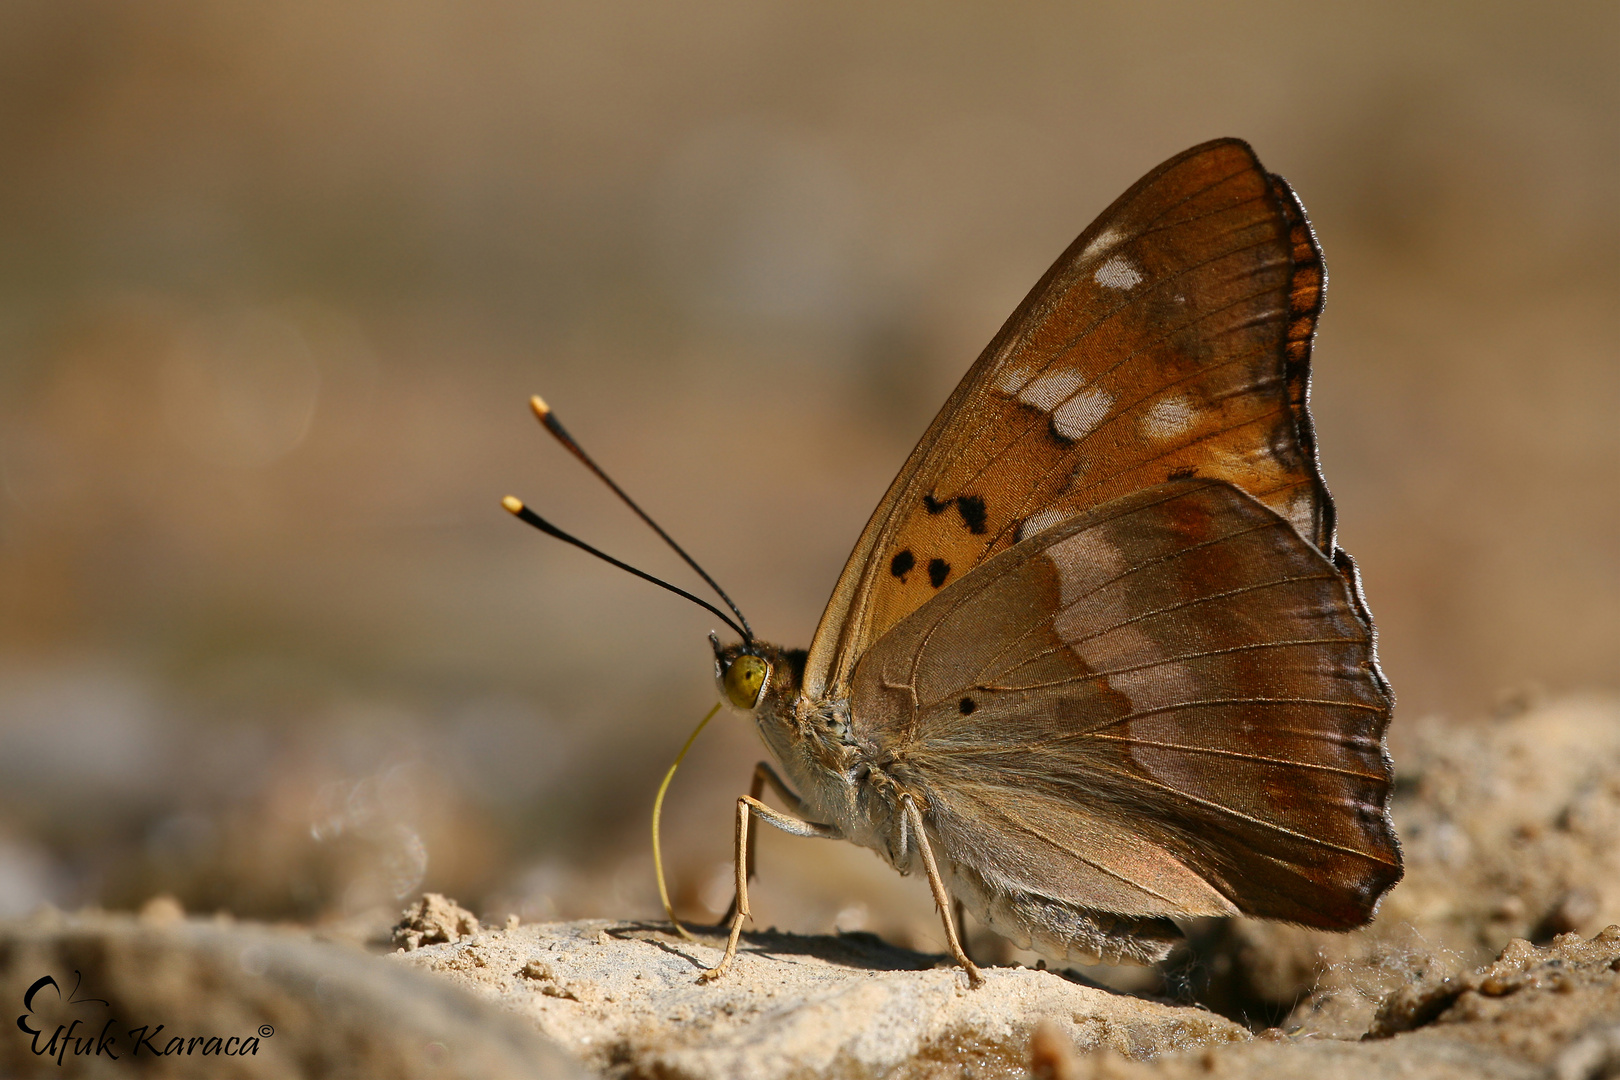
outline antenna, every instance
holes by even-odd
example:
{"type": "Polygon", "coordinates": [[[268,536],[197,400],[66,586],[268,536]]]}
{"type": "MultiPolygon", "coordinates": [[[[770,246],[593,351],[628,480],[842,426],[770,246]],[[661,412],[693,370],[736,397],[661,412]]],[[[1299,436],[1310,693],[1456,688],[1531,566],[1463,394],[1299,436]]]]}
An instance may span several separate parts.
{"type": "Polygon", "coordinates": [[[609,555],[569,534],[533,512],[514,496],[507,495],[502,500],[503,507],[519,519],[550,536],[577,547],[606,562],[689,600],[715,614],[746,641],[752,642],[752,636],[745,624],[740,625],[717,607],[685,590],[673,585],[609,555]]]}
{"type": "MultiPolygon", "coordinates": [[[[594,461],[560,423],[548,404],[538,394],[530,398],[530,406],[536,417],[553,436],[600,479],[706,582],[736,616],[736,622],[721,615],[741,635],[745,642],[752,643],[754,638],[746,619],[737,606],[711,576],[613,481],[594,461]]],[[[600,553],[563,533],[541,525],[535,525],[549,533],[592,552],[632,572],[680,593],[710,609],[715,609],[692,596],[600,553]]]]}

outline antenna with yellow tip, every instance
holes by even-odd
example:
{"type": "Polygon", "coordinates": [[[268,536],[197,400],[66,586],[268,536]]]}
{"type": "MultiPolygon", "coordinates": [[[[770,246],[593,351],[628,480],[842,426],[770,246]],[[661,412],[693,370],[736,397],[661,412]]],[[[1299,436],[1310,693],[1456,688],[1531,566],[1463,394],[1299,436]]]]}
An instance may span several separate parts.
{"type": "Polygon", "coordinates": [[[558,420],[549,405],[537,394],[530,398],[530,407],[536,417],[553,436],[600,479],[693,569],[715,592],[736,616],[736,622],[726,621],[741,634],[745,642],[753,642],[751,629],[741,611],[714,579],[596,464],[558,420]]]}
{"type": "Polygon", "coordinates": [[[713,613],[746,640],[751,640],[751,635],[717,607],[685,590],[673,585],[607,554],[562,530],[529,509],[522,501],[508,494],[500,500],[503,508],[521,520],[544,533],[587,552],[608,563],[683,597],[713,613]]]}

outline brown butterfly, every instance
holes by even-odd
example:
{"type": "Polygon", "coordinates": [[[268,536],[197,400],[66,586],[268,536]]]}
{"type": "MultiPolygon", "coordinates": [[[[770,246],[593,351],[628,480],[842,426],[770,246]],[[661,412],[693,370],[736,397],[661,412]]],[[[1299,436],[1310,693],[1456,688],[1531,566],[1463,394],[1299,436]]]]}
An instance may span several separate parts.
{"type": "MultiPolygon", "coordinates": [[[[1228,138],[1193,147],[1149,172],[1088,227],[1042,278],[962,380],[877,507],[843,570],[808,652],[765,644],[713,607],[744,639],[714,652],[723,697],[752,717],[784,776],[763,762],[736,807],[736,907],[718,977],[732,961],[748,910],[749,827],[754,816],[796,835],[844,838],[876,850],[902,873],[926,873],[953,953],[975,985],[982,979],[957,938],[952,900],[996,932],[1057,961],[1155,963],[1181,937],[1172,918],[1245,914],[1334,930],[1364,925],[1403,871],[1388,807],[1393,771],[1383,742],[1392,705],[1354,563],[1335,543],[1334,509],[1319,469],[1308,403],[1309,355],[1326,283],[1320,249],[1298,198],[1243,142],[1228,138]],[[759,801],[767,784],[786,803],[788,814],[759,801]]],[[[549,426],[584,457],[540,405],[549,426]]]]}

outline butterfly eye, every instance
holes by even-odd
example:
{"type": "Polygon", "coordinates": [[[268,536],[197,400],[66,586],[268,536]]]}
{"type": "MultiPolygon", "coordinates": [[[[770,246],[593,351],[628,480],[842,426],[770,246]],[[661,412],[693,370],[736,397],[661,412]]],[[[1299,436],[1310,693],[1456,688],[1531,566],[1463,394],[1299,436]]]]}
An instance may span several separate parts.
{"type": "Polygon", "coordinates": [[[758,705],[769,671],[769,664],[758,656],[742,655],[732,662],[726,671],[723,680],[727,696],[733,704],[740,708],[751,709],[758,705]]]}

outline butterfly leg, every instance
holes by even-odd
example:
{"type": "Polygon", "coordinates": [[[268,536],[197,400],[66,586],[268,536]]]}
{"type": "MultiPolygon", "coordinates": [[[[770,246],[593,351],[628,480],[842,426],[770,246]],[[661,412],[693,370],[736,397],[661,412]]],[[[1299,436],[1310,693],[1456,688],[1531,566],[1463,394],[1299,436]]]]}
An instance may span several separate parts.
{"type": "Polygon", "coordinates": [[[734,848],[736,879],[736,910],[732,917],[729,936],[724,956],[716,966],[702,973],[700,981],[709,981],[723,975],[735,956],[743,924],[750,914],[747,891],[749,873],[750,819],[754,816],[783,831],[795,836],[843,839],[843,832],[834,826],[807,821],[775,810],[751,795],[738,797],[734,848]]]}
{"type": "Polygon", "coordinates": [[[965,955],[972,959],[968,946],[968,940],[965,927],[965,907],[961,899],[952,897],[952,909],[954,922],[960,938],[964,956],[965,955]]]}
{"type": "MultiPolygon", "coordinates": [[[[750,788],[750,797],[756,801],[760,799],[767,784],[787,806],[789,813],[800,818],[804,817],[804,806],[801,798],[794,793],[767,762],[761,761],[756,764],[750,788]]],[[[757,873],[755,834],[750,833],[747,854],[750,881],[757,873]]],[[[736,893],[716,927],[729,925],[737,910],[738,900],[736,893]]]]}
{"type": "Polygon", "coordinates": [[[927,837],[921,813],[910,794],[901,796],[905,812],[910,822],[936,904],[941,916],[950,949],[954,957],[967,973],[972,987],[981,986],[984,980],[982,973],[968,956],[960,941],[952,917],[953,901],[948,892],[939,871],[927,837]]]}

